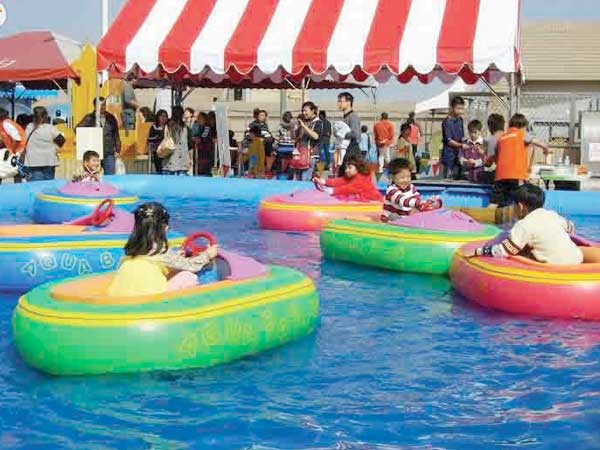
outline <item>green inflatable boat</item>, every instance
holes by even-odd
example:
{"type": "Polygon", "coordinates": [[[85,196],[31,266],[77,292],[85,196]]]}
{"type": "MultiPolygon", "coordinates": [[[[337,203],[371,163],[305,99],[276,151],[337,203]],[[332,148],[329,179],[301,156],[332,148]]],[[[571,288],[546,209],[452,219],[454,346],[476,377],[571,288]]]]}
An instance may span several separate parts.
{"type": "Polygon", "coordinates": [[[214,271],[218,280],[185,290],[143,297],[108,297],[105,292],[113,274],[97,275],[44,284],[21,297],[13,315],[13,330],[16,347],[26,362],[35,368],[52,375],[83,375],[197,368],[220,364],[270,349],[307,335],[315,329],[319,315],[319,299],[313,283],[308,277],[292,269],[276,266],[264,266],[252,259],[223,252],[216,261],[214,271]]]}
{"type": "Polygon", "coordinates": [[[444,274],[448,273],[453,254],[458,248],[466,243],[491,239],[499,234],[500,229],[492,225],[481,225],[463,213],[445,210],[439,210],[428,212],[418,213],[387,224],[376,222],[349,220],[337,220],[329,222],[320,235],[320,243],[324,258],[397,271],[433,274],[444,274]]]}

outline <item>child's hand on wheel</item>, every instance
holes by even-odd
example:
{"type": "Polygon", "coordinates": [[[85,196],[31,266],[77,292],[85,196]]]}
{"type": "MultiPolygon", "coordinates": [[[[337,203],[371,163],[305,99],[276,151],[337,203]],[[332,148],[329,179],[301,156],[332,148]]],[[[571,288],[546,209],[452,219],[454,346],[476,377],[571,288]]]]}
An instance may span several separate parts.
{"type": "Polygon", "coordinates": [[[206,250],[206,254],[208,255],[210,259],[213,259],[217,257],[218,253],[218,246],[216,245],[212,245],[206,250]]]}

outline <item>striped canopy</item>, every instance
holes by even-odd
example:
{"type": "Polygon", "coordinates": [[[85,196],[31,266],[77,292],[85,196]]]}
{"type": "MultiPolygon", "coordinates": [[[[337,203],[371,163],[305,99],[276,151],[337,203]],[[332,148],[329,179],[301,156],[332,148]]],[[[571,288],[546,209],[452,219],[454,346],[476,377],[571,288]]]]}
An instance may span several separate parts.
{"type": "Polygon", "coordinates": [[[141,72],[159,78],[208,79],[215,83],[226,79],[234,81],[249,80],[257,83],[266,80],[276,83],[284,79],[344,80],[350,75],[359,82],[373,75],[380,82],[395,76],[400,82],[407,82],[416,76],[424,83],[436,76],[450,79],[459,74],[467,83],[474,83],[480,75],[489,80],[500,74],[520,72],[519,38],[520,0],[128,0],[98,47],[98,69],[141,72]]]}

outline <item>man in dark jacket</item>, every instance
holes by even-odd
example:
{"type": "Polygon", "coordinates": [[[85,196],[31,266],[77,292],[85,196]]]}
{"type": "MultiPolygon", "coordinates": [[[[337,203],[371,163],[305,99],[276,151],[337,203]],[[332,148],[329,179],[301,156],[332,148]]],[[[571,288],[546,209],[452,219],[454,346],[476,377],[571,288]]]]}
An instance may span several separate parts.
{"type": "Polygon", "coordinates": [[[350,132],[346,135],[346,139],[350,139],[350,143],[347,149],[342,163],[339,168],[338,176],[343,176],[345,172],[345,163],[350,158],[355,158],[362,159],[362,155],[359,144],[361,137],[361,127],[359,115],[353,111],[353,103],[354,99],[353,95],[348,92],[344,92],[338,95],[337,105],[339,110],[343,113],[343,121],[350,127],[350,132]]]}
{"type": "MultiPolygon", "coordinates": [[[[103,159],[102,163],[105,175],[115,175],[115,159],[121,150],[121,144],[117,119],[110,113],[106,111],[106,105],[104,97],[100,97],[100,125],[103,129],[103,159]]],[[[97,126],[96,121],[96,100],[93,101],[94,111],[86,115],[76,127],[93,127],[97,126]]]]}
{"type": "Polygon", "coordinates": [[[322,124],[322,132],[320,136],[320,157],[321,161],[328,170],[331,163],[331,145],[332,127],[331,123],[327,118],[325,111],[319,111],[319,118],[322,124]]]}

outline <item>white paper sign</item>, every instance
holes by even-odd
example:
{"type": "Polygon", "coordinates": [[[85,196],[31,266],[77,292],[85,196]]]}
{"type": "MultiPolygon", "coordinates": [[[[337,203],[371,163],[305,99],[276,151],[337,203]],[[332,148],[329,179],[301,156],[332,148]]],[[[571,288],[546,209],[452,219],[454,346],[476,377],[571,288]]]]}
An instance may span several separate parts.
{"type": "Polygon", "coordinates": [[[83,155],[86,151],[91,150],[95,151],[100,155],[100,159],[103,159],[103,129],[99,127],[80,127],[76,129],[76,156],[77,160],[83,160],[83,155]]]}
{"type": "Polygon", "coordinates": [[[591,162],[600,162],[600,143],[589,143],[589,152],[588,154],[590,163],[591,162]]]}

